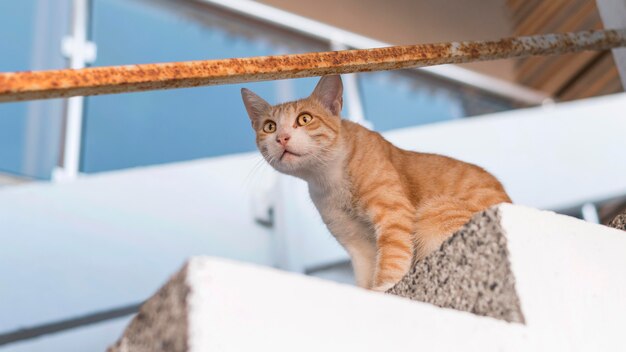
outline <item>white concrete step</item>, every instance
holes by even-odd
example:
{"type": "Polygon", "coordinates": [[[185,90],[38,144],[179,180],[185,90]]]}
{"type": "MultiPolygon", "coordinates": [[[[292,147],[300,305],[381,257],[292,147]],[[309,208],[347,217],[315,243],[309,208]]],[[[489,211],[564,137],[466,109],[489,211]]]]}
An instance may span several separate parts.
{"type": "MultiPolygon", "coordinates": [[[[207,257],[195,257],[142,307],[141,311],[111,351],[238,351],[247,350],[302,351],[337,350],[415,350],[417,346],[428,351],[473,350],[523,351],[534,350],[616,350],[622,345],[626,315],[626,232],[544,211],[513,205],[501,205],[495,209],[479,215],[465,228],[446,244],[441,251],[456,249],[447,257],[435,252],[432,257],[448,261],[446,268],[450,269],[464,257],[471,257],[470,250],[484,253],[494,249],[492,240],[507,238],[496,245],[509,260],[494,266],[486,262],[473,269],[488,273],[508,264],[512,278],[506,278],[516,292],[504,290],[508,298],[519,299],[517,306],[523,314],[523,319],[492,318],[405,299],[389,294],[376,293],[354,287],[251,265],[207,257]],[[466,251],[459,250],[462,244],[467,244],[466,251]],[[508,323],[502,319],[526,323],[508,323]]],[[[470,275],[472,279],[452,287],[476,290],[482,277],[470,275]]],[[[432,294],[453,295],[442,285],[443,290],[432,294]]],[[[504,258],[498,254],[492,258],[504,258]]]]}

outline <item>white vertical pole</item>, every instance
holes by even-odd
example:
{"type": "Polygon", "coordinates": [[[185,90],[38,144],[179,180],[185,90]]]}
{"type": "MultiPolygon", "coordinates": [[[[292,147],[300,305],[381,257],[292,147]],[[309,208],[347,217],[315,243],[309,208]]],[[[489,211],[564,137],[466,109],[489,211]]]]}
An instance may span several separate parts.
{"type": "Polygon", "coordinates": [[[598,224],[600,221],[598,211],[595,205],[594,204],[589,202],[590,203],[585,203],[581,208],[581,213],[584,220],[589,222],[598,224]]]}
{"type": "MultiPolygon", "coordinates": [[[[596,0],[597,6],[599,10],[605,29],[615,29],[626,28],[626,0],[596,0]]],[[[618,48],[612,50],[615,62],[621,77],[622,86],[626,91],[626,48],[618,48]]]]}
{"type": "MultiPolygon", "coordinates": [[[[57,181],[75,180],[79,173],[82,136],[83,111],[84,97],[72,97],[67,100],[67,105],[62,166],[54,172],[53,179],[57,181]]],[[[85,67],[88,62],[95,60],[95,45],[87,40],[89,9],[89,0],[73,0],[72,27],[72,36],[64,38],[62,45],[62,49],[64,54],[69,57],[69,66],[73,69],[80,69],[85,67]]]]}
{"type": "MultiPolygon", "coordinates": [[[[63,118],[65,114],[65,102],[59,99],[32,101],[27,104],[22,173],[29,176],[49,178],[54,169],[58,164],[58,156],[63,118]]],[[[71,0],[36,0],[35,5],[34,37],[32,45],[31,62],[31,70],[55,69],[63,66],[67,63],[58,53],[58,44],[69,31],[71,14],[71,0]]]]}

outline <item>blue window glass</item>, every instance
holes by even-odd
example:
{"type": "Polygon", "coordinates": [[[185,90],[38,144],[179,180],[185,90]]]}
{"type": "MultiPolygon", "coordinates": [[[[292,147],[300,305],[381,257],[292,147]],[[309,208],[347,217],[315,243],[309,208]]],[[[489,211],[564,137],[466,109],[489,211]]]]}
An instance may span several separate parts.
{"type": "MultiPolygon", "coordinates": [[[[0,54],[0,71],[21,71],[30,69],[32,41],[33,37],[35,0],[24,0],[22,1],[0,1],[0,54]]],[[[26,118],[28,103],[0,103],[0,171],[18,174],[22,173],[24,158],[24,147],[26,135],[26,118]]]]}
{"type": "MultiPolygon", "coordinates": [[[[0,1],[0,71],[15,71],[57,69],[65,67],[66,61],[61,52],[60,42],[62,37],[67,34],[71,4],[69,0],[46,1],[36,0],[0,1]]],[[[41,179],[49,179],[58,160],[63,110],[63,99],[55,99],[16,103],[0,103],[0,172],[6,172],[20,176],[41,179]]]]}
{"type": "Polygon", "coordinates": [[[379,72],[358,74],[366,118],[373,123],[375,129],[382,131],[451,120],[488,113],[512,109],[514,105],[509,100],[478,92],[468,87],[463,87],[429,77],[424,74],[411,71],[399,71],[395,72],[379,72]]]}
{"type": "MultiPolygon", "coordinates": [[[[284,97],[277,82],[256,83],[93,97],[87,99],[83,141],[82,170],[88,173],[243,152],[255,150],[254,135],[241,100],[240,89],[244,86],[251,89],[271,103],[276,103],[284,97]]],[[[94,2],[93,19],[93,39],[98,46],[97,66],[157,62],[197,60],[265,55],[284,53],[284,49],[278,50],[267,41],[220,26],[207,26],[176,13],[144,2],[123,0],[99,0],[94,2]]],[[[294,80],[296,88],[308,80],[294,80]]]]}
{"type": "Polygon", "coordinates": [[[373,123],[375,130],[382,131],[461,118],[464,114],[462,103],[458,96],[444,89],[439,89],[428,82],[420,81],[416,75],[410,73],[405,75],[394,72],[377,72],[360,74],[360,86],[363,97],[363,101],[366,118],[373,123]]]}

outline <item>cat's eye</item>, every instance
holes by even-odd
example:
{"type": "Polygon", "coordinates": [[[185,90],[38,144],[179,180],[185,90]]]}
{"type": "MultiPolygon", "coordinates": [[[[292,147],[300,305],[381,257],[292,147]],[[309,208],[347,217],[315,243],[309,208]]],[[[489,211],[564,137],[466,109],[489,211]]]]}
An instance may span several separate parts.
{"type": "Polygon", "coordinates": [[[276,131],[276,123],[272,121],[268,121],[264,124],[263,128],[263,131],[267,133],[272,133],[276,131]]]}
{"type": "Polygon", "coordinates": [[[300,115],[299,115],[297,119],[297,124],[300,126],[304,126],[310,123],[313,119],[313,118],[310,114],[304,113],[300,115]]]}

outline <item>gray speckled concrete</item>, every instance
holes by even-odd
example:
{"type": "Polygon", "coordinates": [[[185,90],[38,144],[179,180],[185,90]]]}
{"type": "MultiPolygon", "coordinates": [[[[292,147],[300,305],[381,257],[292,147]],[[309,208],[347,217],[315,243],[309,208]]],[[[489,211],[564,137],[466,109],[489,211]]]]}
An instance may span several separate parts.
{"type": "Polygon", "coordinates": [[[447,308],[451,308],[513,322],[524,323],[524,318],[515,287],[515,279],[509,265],[507,243],[504,231],[500,224],[499,210],[494,207],[473,216],[472,220],[442,245],[441,249],[415,264],[410,273],[387,293],[397,295],[447,308]]]}
{"type": "Polygon", "coordinates": [[[609,226],[618,229],[626,231],[626,212],[625,212],[616,216],[608,225],[609,226]]]}
{"type": "Polygon", "coordinates": [[[182,352],[188,350],[187,341],[188,334],[187,297],[190,289],[186,283],[187,266],[186,266],[172,277],[156,294],[143,304],[139,312],[125,330],[122,338],[114,345],[109,348],[107,352],[124,352],[128,351],[139,352],[182,352]]]}

